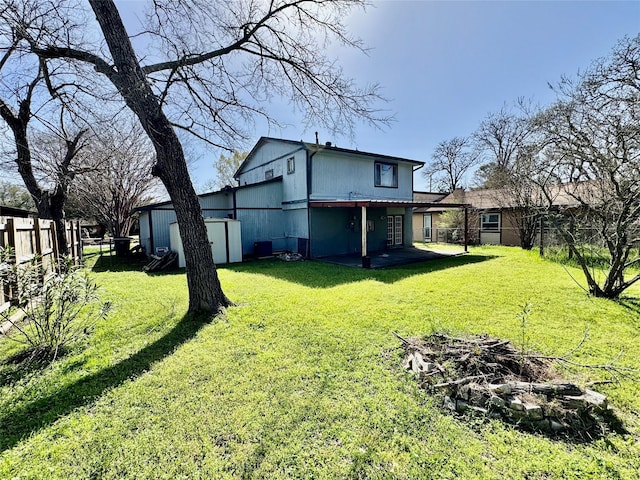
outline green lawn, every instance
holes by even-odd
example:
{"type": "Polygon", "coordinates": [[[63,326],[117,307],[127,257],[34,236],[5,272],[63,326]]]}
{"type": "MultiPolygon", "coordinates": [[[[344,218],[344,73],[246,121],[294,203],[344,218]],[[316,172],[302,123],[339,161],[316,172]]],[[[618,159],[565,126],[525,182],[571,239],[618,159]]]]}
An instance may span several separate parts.
{"type": "MultiPolygon", "coordinates": [[[[576,359],[590,363],[604,363],[624,349],[621,364],[640,369],[640,289],[636,288],[620,303],[587,297],[561,265],[539,259],[535,253],[501,247],[478,247],[461,257],[379,271],[367,271],[312,262],[263,261],[219,268],[224,290],[238,304],[221,319],[204,325],[184,317],[187,299],[185,274],[147,275],[134,269],[118,270],[117,261],[104,257],[97,260],[95,277],[115,310],[80,347],[46,368],[24,368],[6,361],[18,348],[0,338],[0,478],[204,478],[396,479],[513,478],[637,478],[640,470],[640,388],[630,380],[595,387],[607,395],[630,434],[611,434],[592,442],[578,443],[521,432],[496,420],[467,422],[441,411],[429,396],[416,388],[414,379],[400,369],[400,343],[391,332],[410,337],[438,330],[489,334],[519,341],[521,334],[518,312],[526,301],[533,306],[526,332],[532,345],[546,354],[562,354],[578,343],[588,328],[590,337],[576,359]]],[[[606,379],[601,371],[563,372],[578,383],[606,379]]]]}

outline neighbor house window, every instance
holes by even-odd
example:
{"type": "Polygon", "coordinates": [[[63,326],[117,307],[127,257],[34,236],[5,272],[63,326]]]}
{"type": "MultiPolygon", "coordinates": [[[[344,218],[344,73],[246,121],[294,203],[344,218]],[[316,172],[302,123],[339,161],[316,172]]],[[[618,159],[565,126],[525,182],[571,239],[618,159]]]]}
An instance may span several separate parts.
{"type": "Polygon", "coordinates": [[[396,164],[382,163],[375,163],[375,187],[389,187],[398,188],[398,167],[396,164]]]}
{"type": "Polygon", "coordinates": [[[294,173],[295,171],[295,157],[289,157],[287,161],[287,173],[290,174],[294,173]]]}
{"type": "Polygon", "coordinates": [[[488,213],[486,214],[482,214],[481,219],[481,230],[486,231],[500,231],[500,213],[488,213]]]}
{"type": "Polygon", "coordinates": [[[274,170],[272,169],[270,169],[265,171],[265,180],[268,180],[273,178],[274,176],[274,170]]]}

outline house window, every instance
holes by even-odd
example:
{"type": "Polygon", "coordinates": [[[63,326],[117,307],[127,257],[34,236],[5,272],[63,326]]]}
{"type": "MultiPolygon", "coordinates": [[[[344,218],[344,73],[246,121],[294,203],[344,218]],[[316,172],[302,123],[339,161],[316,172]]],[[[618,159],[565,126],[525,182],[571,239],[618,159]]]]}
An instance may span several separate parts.
{"type": "Polygon", "coordinates": [[[287,159],[287,173],[289,174],[293,174],[295,171],[295,157],[291,157],[287,159]]]}
{"type": "Polygon", "coordinates": [[[486,214],[482,214],[481,219],[481,231],[500,231],[500,213],[488,213],[486,214]]]}
{"type": "Polygon", "coordinates": [[[265,180],[268,180],[273,178],[274,176],[274,170],[272,169],[270,169],[265,171],[265,180]]]}
{"type": "Polygon", "coordinates": [[[376,162],[374,167],[375,169],[375,187],[385,187],[398,188],[398,166],[395,164],[384,163],[380,163],[376,162]]]}

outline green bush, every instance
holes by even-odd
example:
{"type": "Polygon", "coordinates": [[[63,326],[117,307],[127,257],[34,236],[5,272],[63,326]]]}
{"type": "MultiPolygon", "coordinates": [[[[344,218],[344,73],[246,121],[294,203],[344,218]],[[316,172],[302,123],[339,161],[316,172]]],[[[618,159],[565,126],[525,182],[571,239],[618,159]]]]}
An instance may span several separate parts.
{"type": "Polygon", "coordinates": [[[55,271],[47,274],[43,271],[41,259],[36,257],[25,264],[17,265],[11,262],[11,252],[6,248],[2,253],[0,273],[3,283],[12,284],[17,291],[17,308],[2,313],[2,336],[27,346],[26,355],[32,359],[54,359],[70,344],[88,333],[97,320],[105,317],[110,308],[110,303],[100,303],[96,285],[90,278],[87,271],[83,268],[73,265],[69,259],[63,259],[55,271]]]}

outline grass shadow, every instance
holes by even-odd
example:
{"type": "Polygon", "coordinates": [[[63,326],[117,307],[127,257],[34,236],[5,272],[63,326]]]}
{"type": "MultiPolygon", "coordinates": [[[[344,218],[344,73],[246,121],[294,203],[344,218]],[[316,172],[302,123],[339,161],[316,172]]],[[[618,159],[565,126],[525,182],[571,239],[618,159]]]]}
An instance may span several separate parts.
{"type": "Polygon", "coordinates": [[[640,298],[630,297],[622,297],[616,302],[621,306],[630,311],[637,314],[640,314],[640,298]]]}
{"type": "Polygon", "coordinates": [[[148,263],[148,260],[142,257],[118,257],[114,255],[98,255],[97,258],[91,258],[87,262],[87,255],[85,255],[85,263],[91,266],[91,270],[94,272],[112,272],[135,271],[141,271],[144,266],[148,263]]]}
{"type": "Polygon", "coordinates": [[[30,358],[30,352],[27,350],[22,350],[0,361],[0,387],[10,386],[26,376],[46,369],[49,365],[51,361],[46,361],[30,358]]]}
{"type": "MultiPolygon", "coordinates": [[[[92,272],[100,273],[105,272],[142,272],[144,266],[148,264],[149,260],[143,257],[121,257],[102,255],[85,263],[91,268],[92,272]]],[[[186,273],[184,268],[173,268],[165,270],[146,273],[150,276],[182,275],[186,273]]]]}
{"type": "Polygon", "coordinates": [[[38,398],[19,407],[0,413],[0,452],[13,448],[22,440],[41,429],[46,427],[78,408],[93,402],[105,392],[121,384],[132,377],[136,377],[148,370],[152,365],[171,354],[177,347],[193,338],[201,328],[208,323],[207,317],[194,317],[186,315],[173,329],[161,338],[119,363],[88,376],[51,394],[38,398]]]}
{"type": "Polygon", "coordinates": [[[467,254],[439,259],[396,266],[383,269],[362,269],[332,264],[314,260],[301,262],[286,262],[279,260],[259,260],[251,262],[221,266],[220,268],[241,273],[247,273],[260,274],[314,288],[329,288],[345,284],[371,279],[384,283],[391,284],[409,277],[486,261],[496,258],[495,256],[467,254]]]}

